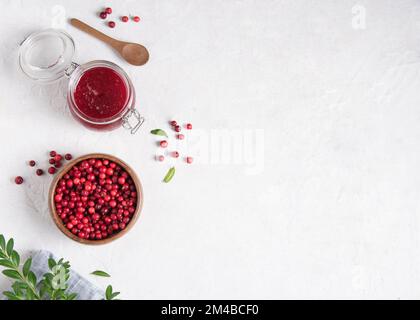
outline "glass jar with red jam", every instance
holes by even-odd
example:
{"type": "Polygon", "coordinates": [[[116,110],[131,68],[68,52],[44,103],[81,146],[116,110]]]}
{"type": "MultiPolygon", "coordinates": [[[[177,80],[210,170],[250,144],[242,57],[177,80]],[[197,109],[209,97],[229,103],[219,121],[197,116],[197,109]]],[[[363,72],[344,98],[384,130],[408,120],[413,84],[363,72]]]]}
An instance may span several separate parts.
{"type": "Polygon", "coordinates": [[[19,60],[20,66],[24,73],[34,80],[41,83],[50,83],[65,77],[69,78],[67,93],[67,102],[73,117],[86,127],[98,130],[111,130],[121,127],[128,129],[134,134],[142,124],[144,120],[135,107],[135,89],[129,77],[124,70],[112,62],[101,60],[96,60],[80,65],[72,61],[75,51],[75,45],[73,39],[64,31],[49,29],[29,35],[21,45],[19,52],[19,60]]]}

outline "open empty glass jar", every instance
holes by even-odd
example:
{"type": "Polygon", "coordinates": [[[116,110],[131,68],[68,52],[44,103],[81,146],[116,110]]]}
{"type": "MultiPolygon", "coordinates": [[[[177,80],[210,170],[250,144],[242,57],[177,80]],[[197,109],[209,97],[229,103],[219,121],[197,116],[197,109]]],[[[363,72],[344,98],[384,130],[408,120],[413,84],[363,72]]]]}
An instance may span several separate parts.
{"type": "Polygon", "coordinates": [[[50,83],[65,77],[69,78],[67,93],[67,102],[73,117],[88,128],[100,130],[111,130],[123,126],[134,134],[145,120],[135,108],[135,92],[132,82],[124,70],[112,62],[101,60],[96,60],[80,65],[72,61],[75,51],[75,44],[70,35],[61,30],[49,29],[31,34],[21,45],[19,52],[19,61],[22,71],[30,78],[40,83],[50,83]]]}

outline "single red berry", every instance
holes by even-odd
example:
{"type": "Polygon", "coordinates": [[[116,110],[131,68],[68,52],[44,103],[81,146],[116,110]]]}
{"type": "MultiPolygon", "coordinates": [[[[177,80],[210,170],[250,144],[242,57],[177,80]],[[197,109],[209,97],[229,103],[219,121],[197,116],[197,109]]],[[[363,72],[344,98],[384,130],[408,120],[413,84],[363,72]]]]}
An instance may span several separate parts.
{"type": "Polygon", "coordinates": [[[37,175],[40,176],[44,174],[44,171],[41,169],[37,169],[36,172],[37,175]]]}
{"type": "Polygon", "coordinates": [[[54,158],[50,158],[49,160],[49,164],[55,164],[55,159],[54,158]]]}
{"type": "Polygon", "coordinates": [[[54,174],[56,172],[56,168],[52,167],[51,166],[48,170],[49,175],[50,174],[54,174]]]}
{"type": "Polygon", "coordinates": [[[123,177],[119,177],[121,178],[118,178],[118,182],[120,185],[124,185],[126,181],[127,180],[123,177]]]}
{"type": "Polygon", "coordinates": [[[176,138],[177,136],[177,139],[182,140],[186,137],[182,134],[177,134],[176,138]]]}
{"type": "Polygon", "coordinates": [[[189,122],[186,126],[187,129],[190,130],[192,129],[192,124],[190,123],[189,122]]]}
{"type": "Polygon", "coordinates": [[[189,164],[193,163],[193,158],[191,157],[187,157],[186,160],[187,163],[189,164]]]}
{"type": "Polygon", "coordinates": [[[50,151],[49,155],[51,156],[49,157],[53,157],[52,158],[56,156],[57,152],[56,154],[56,151],[50,151]]]}
{"type": "Polygon", "coordinates": [[[180,132],[181,130],[181,126],[177,125],[174,127],[174,129],[176,132],[180,132]]]}
{"type": "Polygon", "coordinates": [[[110,28],[114,28],[116,24],[115,23],[114,21],[110,21],[108,24],[108,25],[110,28]]]}
{"type": "Polygon", "coordinates": [[[112,8],[108,7],[105,9],[106,14],[107,13],[108,14],[112,14],[112,8]]]}
{"type": "Polygon", "coordinates": [[[159,155],[158,158],[159,161],[162,162],[164,161],[165,157],[163,155],[159,155]]]}
{"type": "Polygon", "coordinates": [[[56,167],[54,168],[58,168],[62,167],[62,164],[60,160],[59,162],[55,162],[54,166],[56,167]]]}
{"type": "Polygon", "coordinates": [[[30,160],[29,163],[30,166],[33,167],[37,164],[36,163],[34,160],[30,160]]]}
{"type": "Polygon", "coordinates": [[[179,156],[179,152],[178,151],[174,151],[172,154],[172,155],[174,158],[178,158],[179,156]]]}
{"type": "Polygon", "coordinates": [[[139,22],[140,21],[140,17],[138,16],[134,16],[133,19],[134,22],[139,22]]]}
{"type": "Polygon", "coordinates": [[[101,19],[106,19],[107,17],[107,13],[105,12],[101,12],[99,15],[101,19]]]}
{"type": "Polygon", "coordinates": [[[129,20],[128,16],[122,16],[121,19],[123,22],[128,22],[129,20]]]}
{"type": "Polygon", "coordinates": [[[72,159],[72,155],[70,153],[66,153],[68,154],[65,154],[65,159],[69,161],[70,160],[72,159]]]}
{"type": "Polygon", "coordinates": [[[113,208],[117,206],[117,202],[115,200],[111,200],[109,203],[109,206],[113,208]]]}
{"type": "Polygon", "coordinates": [[[57,154],[54,158],[55,161],[58,162],[62,160],[62,156],[59,154],[57,154]]]}
{"type": "Polygon", "coordinates": [[[160,143],[160,145],[162,148],[166,148],[168,146],[168,142],[166,140],[162,140],[160,143]]]}
{"type": "Polygon", "coordinates": [[[19,185],[23,183],[24,181],[24,180],[21,176],[17,176],[15,179],[15,183],[19,185]]]}
{"type": "Polygon", "coordinates": [[[175,127],[177,125],[177,121],[173,120],[174,121],[170,121],[170,125],[175,127]]]}

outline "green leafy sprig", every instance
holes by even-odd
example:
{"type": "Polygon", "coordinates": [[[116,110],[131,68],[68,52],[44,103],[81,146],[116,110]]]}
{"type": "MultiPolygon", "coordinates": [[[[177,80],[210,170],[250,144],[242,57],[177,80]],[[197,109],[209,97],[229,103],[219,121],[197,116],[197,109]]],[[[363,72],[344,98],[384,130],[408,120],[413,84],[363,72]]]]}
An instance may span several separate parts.
{"type": "MultiPolygon", "coordinates": [[[[77,298],[77,293],[68,293],[68,281],[70,278],[70,263],[61,259],[56,261],[52,258],[48,258],[48,265],[49,271],[43,275],[42,280],[38,282],[35,273],[31,271],[32,257],[28,258],[20,268],[20,257],[17,251],[14,250],[14,242],[13,237],[6,242],[4,235],[0,234],[0,266],[5,267],[2,273],[7,277],[13,280],[12,290],[3,292],[4,296],[10,300],[73,300],[77,298]]],[[[110,284],[106,289],[104,298],[107,300],[114,300],[121,292],[113,292],[113,288],[110,284]]],[[[99,270],[95,270],[92,274],[105,277],[110,277],[109,273],[99,270]]]]}
{"type": "Polygon", "coordinates": [[[68,285],[68,281],[70,277],[70,263],[61,259],[57,262],[52,258],[48,258],[48,265],[50,272],[44,274],[43,279],[40,283],[40,292],[41,296],[46,298],[50,300],[73,300],[78,297],[76,293],[67,293],[68,285]]]}
{"type": "Polygon", "coordinates": [[[6,242],[4,236],[0,234],[0,266],[7,268],[1,272],[7,277],[13,280],[15,280],[12,286],[12,291],[6,291],[2,293],[10,300],[40,300],[41,296],[37,290],[37,279],[35,274],[30,270],[32,261],[32,258],[28,258],[25,262],[22,268],[20,268],[20,256],[14,249],[14,242],[13,237],[6,242]]]}

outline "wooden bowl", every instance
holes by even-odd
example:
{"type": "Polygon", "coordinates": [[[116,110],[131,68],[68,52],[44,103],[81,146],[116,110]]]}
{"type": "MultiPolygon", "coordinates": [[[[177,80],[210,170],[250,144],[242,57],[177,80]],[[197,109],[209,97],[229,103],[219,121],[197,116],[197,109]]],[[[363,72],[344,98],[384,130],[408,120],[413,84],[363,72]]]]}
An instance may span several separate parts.
{"type": "Polygon", "coordinates": [[[131,229],[139,217],[143,204],[143,191],[141,183],[133,169],[120,159],[111,155],[98,153],[91,154],[88,154],[77,158],[67,163],[59,173],[55,177],[51,184],[49,191],[49,197],[48,201],[51,215],[58,228],[68,237],[73,240],[83,244],[94,245],[99,245],[106,244],[123,236],[131,229]],[[137,204],[136,209],[130,221],[127,225],[125,229],[107,238],[99,240],[82,239],[73,234],[71,231],[66,228],[56,211],[54,199],[54,194],[58,183],[63,177],[73,166],[82,161],[91,158],[95,158],[107,159],[120,165],[129,175],[132,179],[135,185],[137,194],[137,204]]]}

